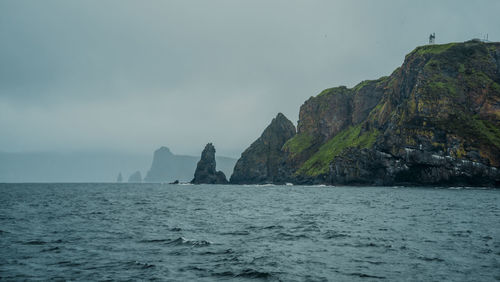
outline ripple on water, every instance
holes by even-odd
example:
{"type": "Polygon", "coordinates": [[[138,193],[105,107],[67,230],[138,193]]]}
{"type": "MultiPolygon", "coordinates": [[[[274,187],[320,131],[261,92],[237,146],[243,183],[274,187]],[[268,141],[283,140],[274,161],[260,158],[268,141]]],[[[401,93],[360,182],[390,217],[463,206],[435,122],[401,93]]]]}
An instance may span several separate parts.
{"type": "Polygon", "coordinates": [[[346,238],[350,237],[351,236],[345,233],[339,232],[338,231],[328,230],[323,234],[323,238],[328,239],[346,238]]]}
{"type": "Polygon", "coordinates": [[[430,262],[444,262],[444,259],[437,257],[418,256],[417,258],[420,260],[430,262]]]}
{"type": "Polygon", "coordinates": [[[219,233],[222,235],[239,236],[245,236],[250,234],[250,232],[248,231],[243,230],[241,231],[235,231],[225,232],[219,233]]]}
{"type": "Polygon", "coordinates": [[[201,246],[207,246],[213,244],[212,242],[205,240],[197,240],[187,239],[183,237],[180,237],[176,239],[147,239],[139,241],[139,242],[144,243],[161,243],[169,245],[182,245],[201,246]]]}
{"type": "Polygon", "coordinates": [[[407,188],[393,189],[389,187],[312,187],[196,186],[187,187],[150,184],[62,184],[54,185],[26,184],[22,185],[0,184],[0,277],[6,280],[100,280],[221,281],[271,280],[281,281],[373,281],[385,279],[389,281],[493,281],[498,280],[498,261],[500,254],[499,228],[500,190],[407,188]]]}
{"type": "Polygon", "coordinates": [[[131,267],[137,267],[143,269],[154,268],[155,266],[155,265],[150,263],[137,261],[129,261],[131,262],[125,263],[126,266],[131,267]]]}
{"type": "Polygon", "coordinates": [[[44,249],[39,252],[60,252],[60,248],[58,247],[52,247],[50,248],[44,249]]]}
{"type": "Polygon", "coordinates": [[[242,278],[263,279],[269,279],[273,277],[273,275],[272,274],[268,272],[255,270],[255,269],[248,268],[240,271],[239,272],[227,271],[213,273],[212,275],[218,277],[242,278]]]}
{"type": "Polygon", "coordinates": [[[298,240],[306,238],[308,238],[309,237],[305,234],[293,234],[284,232],[280,232],[274,237],[280,240],[286,240],[290,241],[291,240],[298,240]]]}
{"type": "Polygon", "coordinates": [[[30,241],[22,242],[22,244],[27,245],[43,245],[47,244],[47,242],[40,240],[28,240],[30,241]]]}

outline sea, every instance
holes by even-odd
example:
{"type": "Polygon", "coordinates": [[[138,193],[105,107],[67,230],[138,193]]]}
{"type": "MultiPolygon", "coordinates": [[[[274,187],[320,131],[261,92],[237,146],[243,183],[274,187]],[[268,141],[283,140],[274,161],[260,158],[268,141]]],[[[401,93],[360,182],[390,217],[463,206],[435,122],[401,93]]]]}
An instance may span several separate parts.
{"type": "Polygon", "coordinates": [[[142,281],[146,280],[169,281],[500,281],[500,189],[445,187],[372,187],[212,185],[124,184],[27,184],[0,184],[0,281],[39,280],[102,281],[142,281]]]}

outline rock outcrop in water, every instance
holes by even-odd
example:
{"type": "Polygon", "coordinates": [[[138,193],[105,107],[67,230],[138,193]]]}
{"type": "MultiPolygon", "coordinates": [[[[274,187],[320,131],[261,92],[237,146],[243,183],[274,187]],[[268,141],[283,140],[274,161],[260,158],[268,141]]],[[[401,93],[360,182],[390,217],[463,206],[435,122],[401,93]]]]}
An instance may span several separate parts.
{"type": "MultiPolygon", "coordinates": [[[[322,183],[327,184],[398,185],[479,185],[500,186],[500,43],[468,42],[418,47],[406,57],[402,66],[394,71],[390,76],[371,81],[365,81],[352,88],[338,87],[325,90],[316,97],[312,97],[301,106],[296,135],[289,139],[280,150],[285,156],[283,163],[281,154],[272,155],[265,152],[273,161],[281,164],[281,171],[290,172],[281,178],[300,184],[322,183]]],[[[262,171],[262,162],[247,162],[246,172],[262,171]]]]}
{"type": "Polygon", "coordinates": [[[201,155],[201,158],[198,163],[195,171],[194,178],[190,183],[197,184],[227,184],[228,182],[225,175],[222,171],[216,171],[215,149],[212,143],[208,143],[205,147],[201,155]]]}
{"type": "Polygon", "coordinates": [[[141,171],[137,171],[135,172],[129,176],[128,181],[130,183],[141,183],[142,181],[142,176],[140,172],[141,171]]]}
{"type": "Polygon", "coordinates": [[[290,173],[285,164],[284,153],[281,149],[286,142],[295,135],[296,131],[295,127],[292,122],[287,119],[282,113],[279,113],[272,121],[259,138],[251,144],[251,146],[244,151],[235,166],[230,182],[236,184],[252,184],[275,183],[285,183],[290,173]]]}
{"type": "Polygon", "coordinates": [[[123,178],[121,172],[120,172],[117,177],[116,183],[117,182],[118,183],[122,183],[123,182],[123,178]]]}

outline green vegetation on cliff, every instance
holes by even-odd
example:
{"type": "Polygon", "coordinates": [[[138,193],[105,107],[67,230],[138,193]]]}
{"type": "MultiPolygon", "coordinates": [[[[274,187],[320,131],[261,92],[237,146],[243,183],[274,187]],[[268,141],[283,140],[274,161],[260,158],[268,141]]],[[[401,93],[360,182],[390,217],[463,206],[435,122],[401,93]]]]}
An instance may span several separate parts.
{"type": "Polygon", "coordinates": [[[450,48],[456,45],[458,43],[447,43],[449,44],[444,44],[428,45],[417,47],[410,55],[417,53],[418,55],[433,54],[438,54],[442,53],[446,51],[450,48]]]}
{"type": "Polygon", "coordinates": [[[495,146],[500,149],[500,128],[496,127],[494,124],[487,120],[481,120],[476,117],[473,119],[473,123],[480,135],[488,141],[495,146]]]}
{"type": "Polygon", "coordinates": [[[321,97],[323,96],[337,94],[350,93],[351,89],[350,89],[345,86],[340,86],[336,87],[330,88],[324,90],[319,94],[315,97],[321,97]]]}
{"type": "Polygon", "coordinates": [[[292,156],[295,155],[299,154],[313,145],[314,137],[310,135],[306,134],[297,134],[283,145],[283,150],[289,152],[292,156]]]}
{"type": "Polygon", "coordinates": [[[450,119],[442,122],[438,124],[438,127],[445,129],[452,133],[462,137],[462,138],[474,140],[477,145],[487,144],[492,145],[500,150],[500,128],[496,126],[490,121],[482,119],[477,115],[473,116],[467,115],[461,115],[457,116],[454,116],[450,119]]]}
{"type": "Polygon", "coordinates": [[[357,147],[361,149],[365,148],[369,148],[373,146],[379,133],[377,129],[361,133],[361,124],[350,127],[338,134],[326,143],[320,147],[316,153],[304,163],[297,173],[300,174],[304,174],[308,176],[316,176],[328,173],[329,165],[334,159],[337,156],[345,149],[351,147],[357,147]]]}

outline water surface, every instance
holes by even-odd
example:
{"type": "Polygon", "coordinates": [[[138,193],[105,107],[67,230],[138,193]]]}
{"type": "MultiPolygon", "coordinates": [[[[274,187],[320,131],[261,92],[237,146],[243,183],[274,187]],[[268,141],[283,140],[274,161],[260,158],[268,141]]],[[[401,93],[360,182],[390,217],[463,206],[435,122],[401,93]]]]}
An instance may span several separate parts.
{"type": "Polygon", "coordinates": [[[128,280],[209,281],[232,280],[304,281],[500,281],[500,190],[378,187],[226,186],[205,185],[193,186],[150,184],[0,184],[0,277],[9,280],[39,279],[100,280],[128,280]]]}

